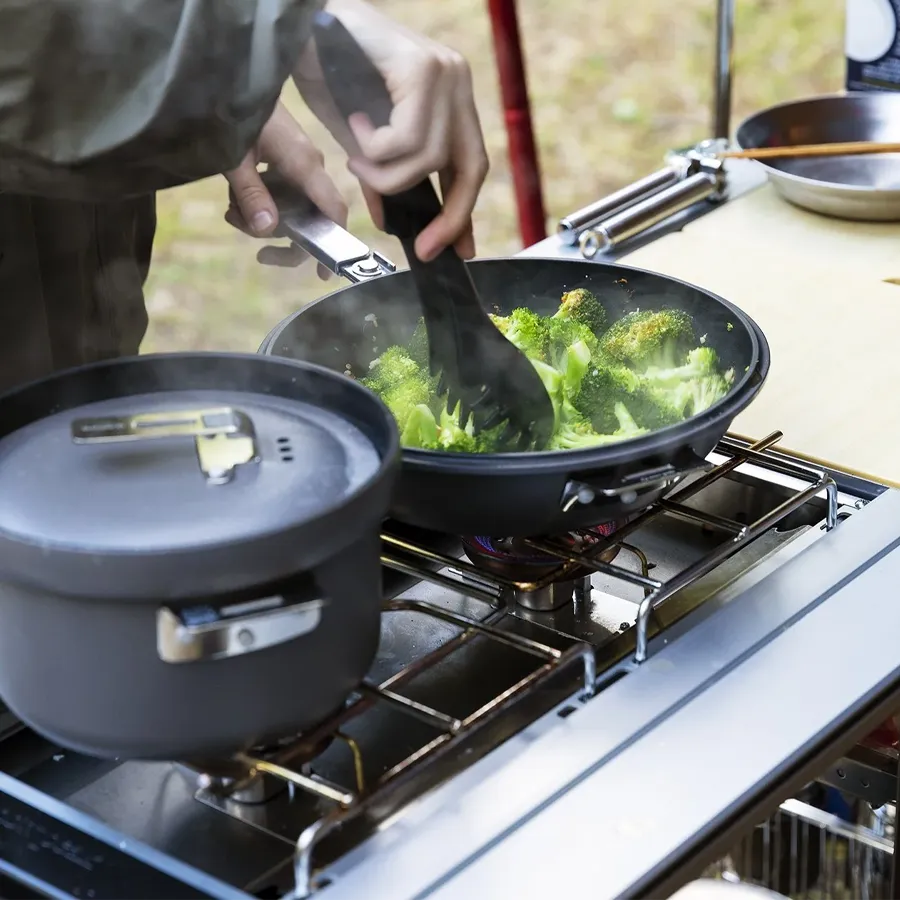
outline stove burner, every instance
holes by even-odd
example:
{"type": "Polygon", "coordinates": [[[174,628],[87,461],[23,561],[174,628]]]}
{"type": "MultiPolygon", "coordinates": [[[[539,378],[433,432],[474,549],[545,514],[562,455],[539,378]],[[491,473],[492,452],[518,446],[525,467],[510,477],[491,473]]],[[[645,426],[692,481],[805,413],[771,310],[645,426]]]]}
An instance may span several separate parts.
{"type": "Polygon", "coordinates": [[[284,783],[267,775],[252,772],[253,760],[271,761],[277,757],[279,763],[289,768],[301,770],[328,749],[334,740],[334,735],[327,735],[315,744],[296,735],[253,748],[245,754],[231,758],[186,760],[181,766],[197,776],[199,787],[228,799],[231,803],[252,804],[265,802],[276,792],[284,789],[284,783]],[[279,753],[289,747],[290,755],[282,759],[279,753]]]}
{"type": "MultiPolygon", "coordinates": [[[[567,572],[564,580],[555,581],[537,590],[528,590],[525,585],[544,579],[563,564],[558,556],[535,549],[519,538],[493,538],[484,536],[462,538],[464,549],[469,560],[477,567],[518,584],[510,590],[517,605],[533,610],[544,611],[555,609],[572,601],[573,593],[583,585],[585,591],[589,591],[590,569],[578,567],[567,572]]],[[[605,523],[583,532],[575,532],[553,539],[576,551],[583,552],[615,531],[620,523],[605,523]]],[[[597,556],[598,561],[609,563],[617,556],[619,548],[612,545],[597,556]]]]}

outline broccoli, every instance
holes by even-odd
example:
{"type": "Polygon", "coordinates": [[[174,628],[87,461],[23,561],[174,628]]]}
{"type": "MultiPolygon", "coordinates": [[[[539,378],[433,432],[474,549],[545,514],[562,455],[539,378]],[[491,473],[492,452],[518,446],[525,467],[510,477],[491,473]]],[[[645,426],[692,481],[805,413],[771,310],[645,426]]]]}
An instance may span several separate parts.
{"type": "Polygon", "coordinates": [[[404,429],[413,410],[422,405],[428,405],[432,399],[433,393],[429,382],[421,377],[408,379],[396,385],[382,390],[376,391],[395,418],[401,431],[404,429]]]}
{"type": "Polygon", "coordinates": [[[572,319],[564,318],[559,319],[551,317],[548,321],[548,345],[550,360],[554,365],[561,366],[561,359],[569,347],[578,342],[586,343],[592,354],[597,351],[598,339],[589,327],[572,319]]]}
{"type": "Polygon", "coordinates": [[[531,359],[546,361],[548,348],[548,329],[546,320],[528,308],[517,308],[512,311],[509,316],[501,316],[491,313],[490,318],[501,333],[523,353],[531,359]]]}
{"type": "Polygon", "coordinates": [[[618,426],[618,421],[615,415],[615,404],[629,399],[640,384],[639,378],[628,369],[601,359],[592,360],[571,400],[576,409],[592,423],[594,429],[601,434],[614,431],[618,426]]]}
{"type": "Polygon", "coordinates": [[[408,344],[408,354],[413,361],[419,366],[427,372],[430,367],[430,357],[428,336],[424,320],[424,318],[420,318],[408,344]]]}
{"type": "Polygon", "coordinates": [[[438,449],[438,428],[434,415],[428,406],[424,404],[419,404],[412,410],[401,433],[401,442],[404,447],[423,449],[438,449]]]}
{"type": "Polygon", "coordinates": [[[562,388],[566,398],[572,398],[579,393],[582,381],[591,366],[592,358],[590,347],[583,341],[578,341],[568,347],[562,356],[559,370],[563,378],[562,388]]]}
{"type": "Polygon", "coordinates": [[[458,402],[452,414],[448,409],[445,403],[440,412],[438,422],[438,444],[440,449],[455,452],[476,452],[476,441],[471,423],[471,416],[466,429],[460,424],[460,406],[458,402]]]}
{"type": "MultiPolygon", "coordinates": [[[[629,313],[598,337],[593,329],[601,331],[594,297],[582,288],[564,294],[559,310],[551,317],[542,317],[525,308],[514,309],[508,316],[491,315],[496,327],[530,359],[550,398],[554,412],[554,431],[549,449],[564,450],[598,446],[632,438],[675,423],[710,408],[728,392],[734,379],[733,369],[723,373],[716,351],[695,338],[690,317],[676,309],[629,313]]],[[[508,426],[505,422],[475,433],[475,417],[461,421],[459,404],[453,410],[447,409],[447,394],[437,395],[437,379],[429,375],[428,337],[423,320],[419,320],[407,347],[391,346],[374,363],[361,383],[379,395],[395,417],[404,447],[467,453],[490,453],[507,449],[500,441],[508,426]]]]}
{"type": "Polygon", "coordinates": [[[410,358],[406,349],[396,346],[388,349],[371,365],[369,375],[361,380],[362,385],[377,393],[393,414],[402,433],[413,410],[417,405],[427,405],[432,399],[434,392],[434,380],[410,358]]]}
{"type": "Polygon", "coordinates": [[[685,358],[689,349],[697,344],[690,316],[681,310],[663,309],[656,311],[638,311],[630,313],[614,323],[600,339],[599,345],[602,352],[620,363],[640,372],[650,369],[670,369],[679,366],[685,358]]]}
{"type": "Polygon", "coordinates": [[[560,426],[555,433],[550,445],[550,449],[579,449],[606,444],[641,436],[649,431],[637,424],[625,404],[617,401],[613,407],[616,424],[615,430],[608,433],[601,433],[594,429],[591,424],[571,406],[564,403],[560,426]]]}
{"type": "Polygon", "coordinates": [[[398,346],[394,346],[389,348],[371,363],[369,374],[361,380],[364,385],[378,394],[411,378],[417,378],[421,376],[421,370],[405,348],[398,346]]]}
{"type": "Polygon", "coordinates": [[[553,407],[555,425],[559,424],[560,409],[563,398],[563,375],[559,370],[541,361],[531,360],[533,366],[539,375],[553,407]]]}
{"type": "Polygon", "coordinates": [[[653,391],[660,401],[676,411],[679,420],[703,412],[724,397],[730,389],[734,372],[730,370],[723,375],[716,372],[700,375],[677,383],[669,387],[657,388],[653,391]]]}
{"type": "Polygon", "coordinates": [[[686,360],[683,365],[672,368],[661,368],[651,367],[644,372],[644,377],[653,384],[663,387],[671,387],[681,382],[714,374],[719,371],[719,361],[715,350],[706,346],[700,346],[688,352],[686,360]]]}
{"type": "Polygon", "coordinates": [[[599,336],[607,327],[607,313],[599,301],[591,292],[584,288],[576,288],[562,295],[560,307],[552,318],[557,319],[568,319],[584,325],[590,329],[593,334],[599,336]]]}

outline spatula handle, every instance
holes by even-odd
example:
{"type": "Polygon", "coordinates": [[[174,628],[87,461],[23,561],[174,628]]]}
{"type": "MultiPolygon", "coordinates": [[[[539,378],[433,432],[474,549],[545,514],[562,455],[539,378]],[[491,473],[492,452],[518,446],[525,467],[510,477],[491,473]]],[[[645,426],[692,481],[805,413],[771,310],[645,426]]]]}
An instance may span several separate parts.
{"type": "MultiPolygon", "coordinates": [[[[393,108],[393,103],[382,75],[347,29],[337,18],[326,12],[320,12],[314,17],[313,34],[325,83],[342,117],[347,121],[354,113],[365,113],[376,128],[388,126],[393,108]]],[[[408,255],[411,249],[409,245],[442,210],[441,202],[431,180],[427,178],[413,187],[396,195],[382,197],[386,232],[401,239],[408,255]]]]}

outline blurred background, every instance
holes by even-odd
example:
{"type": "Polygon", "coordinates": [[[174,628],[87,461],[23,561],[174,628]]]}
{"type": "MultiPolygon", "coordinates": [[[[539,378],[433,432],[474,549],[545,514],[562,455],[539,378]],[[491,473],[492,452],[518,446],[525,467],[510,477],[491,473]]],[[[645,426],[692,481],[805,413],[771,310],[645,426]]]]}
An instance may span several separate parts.
{"type": "MultiPolygon", "coordinates": [[[[559,217],[659,167],[664,150],[709,137],[715,0],[598,0],[520,0],[519,14],[542,171],[549,234],[559,217]]],[[[160,194],[159,227],[147,295],[151,326],[143,350],[216,349],[254,351],[273,325],[300,306],[342,285],[337,278],[323,284],[309,263],[294,271],[260,266],[255,260],[260,244],[234,231],[222,219],[228,201],[225,180],[221,176],[160,194]]],[[[844,0],[737,0],[734,124],[751,111],[783,100],[842,89],[844,74],[844,0]]],[[[375,0],[392,16],[463,53],[471,63],[492,169],[476,210],[475,231],[479,256],[508,255],[521,249],[486,4],[481,0],[375,0]]],[[[403,266],[399,245],[373,228],[341,151],[305,109],[291,86],[284,99],[326,155],[329,170],[350,202],[350,230],[403,266]]]]}

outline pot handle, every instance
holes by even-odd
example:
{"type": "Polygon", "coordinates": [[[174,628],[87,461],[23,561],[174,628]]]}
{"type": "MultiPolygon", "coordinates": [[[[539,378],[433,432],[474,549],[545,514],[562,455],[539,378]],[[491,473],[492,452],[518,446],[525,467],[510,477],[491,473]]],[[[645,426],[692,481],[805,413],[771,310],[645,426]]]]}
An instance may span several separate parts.
{"type": "Polygon", "coordinates": [[[255,429],[249,414],[230,407],[218,407],[120,416],[77,419],[71,423],[72,440],[79,444],[114,443],[186,436],[194,438],[199,466],[209,482],[216,484],[226,483],[232,480],[236,466],[258,460],[255,429]]]}
{"type": "Polygon", "coordinates": [[[276,646],[313,631],[321,621],[321,610],[329,601],[321,598],[292,603],[279,595],[219,608],[198,606],[177,610],[164,606],[157,611],[157,653],[162,662],[175,664],[231,658],[276,646]]]}
{"type": "Polygon", "coordinates": [[[260,177],[272,196],[279,213],[279,223],[274,237],[288,238],[332,272],[345,278],[352,283],[367,281],[396,271],[396,265],[377,251],[371,249],[363,242],[323,214],[306,195],[292,187],[272,168],[260,173],[260,177]]]}
{"type": "Polygon", "coordinates": [[[652,491],[669,484],[673,485],[687,475],[709,468],[707,460],[691,452],[690,457],[680,465],[668,463],[653,469],[643,470],[623,476],[615,486],[600,486],[592,483],[589,475],[568,481],[561,496],[560,505],[563,512],[567,512],[577,505],[589,505],[600,499],[617,499],[626,504],[630,504],[637,501],[641,493],[652,491]]]}

